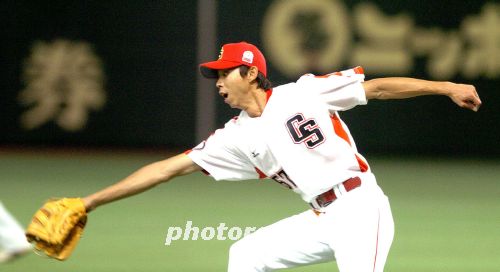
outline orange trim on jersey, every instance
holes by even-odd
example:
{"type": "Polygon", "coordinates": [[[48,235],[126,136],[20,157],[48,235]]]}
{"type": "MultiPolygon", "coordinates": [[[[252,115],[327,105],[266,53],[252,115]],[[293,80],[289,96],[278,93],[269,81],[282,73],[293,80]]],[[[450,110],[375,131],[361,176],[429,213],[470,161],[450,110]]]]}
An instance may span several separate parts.
{"type": "Polygon", "coordinates": [[[369,168],[366,162],[359,157],[357,153],[355,156],[361,171],[362,172],[366,172],[369,168]]]}
{"type": "Polygon", "coordinates": [[[262,172],[259,168],[255,167],[254,168],[258,174],[259,175],[259,179],[262,179],[267,178],[267,175],[262,172]]]}
{"type": "MultiPolygon", "coordinates": [[[[336,114],[332,114],[331,117],[332,122],[334,129],[335,134],[344,140],[352,147],[349,137],[347,133],[343,127],[341,122],[339,118],[336,114]]],[[[368,164],[361,158],[356,154],[355,153],[355,157],[358,163],[361,172],[366,172],[369,168],[368,164]]]]}
{"type": "Polygon", "coordinates": [[[354,68],[353,69],[356,75],[357,74],[364,74],[364,69],[360,66],[358,66],[354,68]]]}
{"type": "Polygon", "coordinates": [[[187,155],[192,152],[192,149],[190,149],[183,152],[186,156],[187,155]]]}
{"type": "Polygon", "coordinates": [[[273,91],[274,90],[270,89],[266,91],[266,103],[268,102],[273,92],[273,91]]]}
{"type": "Polygon", "coordinates": [[[341,138],[345,140],[350,146],[351,144],[348,135],[342,126],[342,125],[339,118],[336,114],[332,114],[334,115],[331,115],[331,118],[335,133],[341,138]]]}

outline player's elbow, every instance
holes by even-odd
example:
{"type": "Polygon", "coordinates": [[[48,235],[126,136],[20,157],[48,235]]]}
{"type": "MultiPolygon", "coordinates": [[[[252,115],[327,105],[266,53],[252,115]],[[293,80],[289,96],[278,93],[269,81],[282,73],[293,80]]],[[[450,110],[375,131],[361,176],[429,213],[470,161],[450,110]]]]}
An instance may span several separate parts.
{"type": "Polygon", "coordinates": [[[369,80],[362,83],[364,88],[366,97],[368,100],[375,99],[385,99],[384,97],[384,93],[381,88],[380,86],[380,82],[376,79],[371,79],[373,80],[369,80]]]}
{"type": "Polygon", "coordinates": [[[166,182],[176,177],[188,174],[202,169],[190,159],[187,155],[183,154],[178,155],[162,161],[157,162],[153,164],[154,171],[158,174],[157,179],[162,182],[166,182]]]}

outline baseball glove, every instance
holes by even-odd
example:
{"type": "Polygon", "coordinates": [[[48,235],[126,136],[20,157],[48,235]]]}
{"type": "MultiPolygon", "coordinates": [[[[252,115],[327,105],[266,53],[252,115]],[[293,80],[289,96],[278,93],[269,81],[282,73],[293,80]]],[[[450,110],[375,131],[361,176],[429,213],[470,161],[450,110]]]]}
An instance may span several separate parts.
{"type": "Polygon", "coordinates": [[[26,236],[29,242],[34,242],[34,249],[44,253],[48,256],[62,261],[68,258],[76,246],[81,236],[87,220],[87,213],[83,201],[79,198],[61,198],[63,199],[50,200],[45,203],[34,215],[31,222],[28,227],[26,232],[26,236]]]}

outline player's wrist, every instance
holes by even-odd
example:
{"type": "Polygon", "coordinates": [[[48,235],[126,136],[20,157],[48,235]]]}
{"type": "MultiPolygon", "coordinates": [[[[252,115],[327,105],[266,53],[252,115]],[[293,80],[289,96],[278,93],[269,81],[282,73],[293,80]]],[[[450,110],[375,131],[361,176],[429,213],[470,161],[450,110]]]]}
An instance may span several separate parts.
{"type": "Polygon", "coordinates": [[[96,207],[94,202],[90,196],[85,197],[81,198],[83,203],[84,203],[85,208],[87,213],[95,209],[96,207]]]}
{"type": "Polygon", "coordinates": [[[434,92],[439,95],[444,95],[450,97],[453,93],[454,86],[457,84],[451,82],[445,81],[438,81],[440,82],[435,82],[436,86],[434,92]]]}

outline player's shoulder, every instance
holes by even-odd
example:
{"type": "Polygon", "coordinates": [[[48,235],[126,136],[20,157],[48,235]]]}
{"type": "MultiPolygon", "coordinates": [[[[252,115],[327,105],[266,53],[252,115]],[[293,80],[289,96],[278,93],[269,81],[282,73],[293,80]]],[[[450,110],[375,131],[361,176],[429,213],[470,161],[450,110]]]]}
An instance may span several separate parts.
{"type": "Polygon", "coordinates": [[[236,140],[234,139],[239,139],[242,130],[241,129],[242,123],[241,125],[241,120],[240,116],[235,116],[229,120],[225,123],[223,127],[216,129],[207,139],[208,141],[213,142],[220,142],[226,144],[226,145],[231,143],[236,140]]]}
{"type": "Polygon", "coordinates": [[[288,97],[300,90],[299,85],[296,83],[298,82],[292,82],[285,84],[274,87],[273,86],[271,100],[273,97],[275,98],[283,95],[287,97],[288,97]]]}
{"type": "Polygon", "coordinates": [[[332,80],[349,80],[364,81],[364,69],[360,66],[356,66],[356,67],[339,71],[334,72],[322,75],[316,75],[309,73],[302,75],[297,81],[298,84],[305,83],[311,84],[309,83],[313,82],[324,82],[325,79],[332,80]]]}
{"type": "Polygon", "coordinates": [[[233,117],[225,123],[224,128],[225,129],[230,130],[238,128],[245,125],[251,119],[249,115],[244,111],[241,111],[239,115],[233,117]]]}

